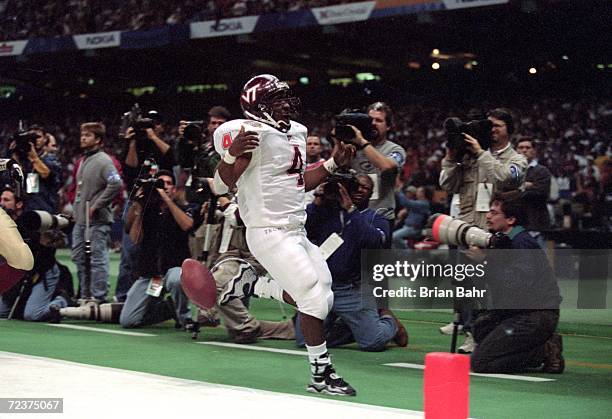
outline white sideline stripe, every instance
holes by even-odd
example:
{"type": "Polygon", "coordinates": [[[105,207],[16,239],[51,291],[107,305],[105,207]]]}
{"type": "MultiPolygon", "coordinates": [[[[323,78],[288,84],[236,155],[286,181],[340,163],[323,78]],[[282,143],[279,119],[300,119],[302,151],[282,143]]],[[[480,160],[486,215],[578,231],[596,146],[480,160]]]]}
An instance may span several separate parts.
{"type": "MultiPolygon", "coordinates": [[[[555,379],[544,378],[538,377],[525,376],[506,374],[492,374],[476,373],[470,372],[470,375],[475,376],[479,376],[484,377],[505,379],[521,381],[536,382],[546,382],[555,381],[555,379]]],[[[424,370],[425,366],[420,364],[404,363],[388,363],[383,365],[387,366],[404,368],[408,368],[424,370]]]]}
{"type": "MultiPolygon", "coordinates": [[[[4,398],[17,398],[60,397],[64,399],[64,412],[61,418],[72,419],[105,419],[109,417],[157,418],[184,417],[232,418],[245,416],[245,411],[252,419],[285,419],[289,416],[295,419],[330,418],[375,419],[423,419],[423,412],[355,403],[312,396],[295,395],[184,379],[47,358],[0,351],[0,363],[3,382],[10,382],[11,386],[3,386],[1,393],[4,398]],[[99,408],[101,401],[113,401],[103,409],[99,408]]],[[[41,416],[29,413],[28,417],[48,417],[47,413],[41,416]]],[[[206,369],[206,361],[198,367],[206,369]]]]}
{"type": "Polygon", "coordinates": [[[249,345],[228,343],[220,342],[195,342],[198,344],[215,346],[228,347],[236,349],[240,349],[249,350],[269,352],[286,354],[295,355],[307,356],[309,354],[305,351],[291,350],[285,349],[281,349],[262,347],[249,345]]]}
{"type": "Polygon", "coordinates": [[[91,331],[103,333],[117,334],[121,335],[138,336],[143,336],[147,337],[156,336],[158,335],[153,334],[137,332],[133,332],[117,330],[107,329],[75,325],[63,324],[47,324],[48,326],[62,328],[80,330],[91,331]]]}

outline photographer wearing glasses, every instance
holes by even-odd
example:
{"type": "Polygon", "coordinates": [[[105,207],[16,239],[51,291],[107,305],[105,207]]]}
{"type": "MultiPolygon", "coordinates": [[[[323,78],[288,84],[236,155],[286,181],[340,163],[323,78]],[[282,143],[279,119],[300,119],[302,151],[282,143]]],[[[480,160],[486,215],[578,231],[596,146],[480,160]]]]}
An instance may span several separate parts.
{"type": "MultiPolygon", "coordinates": [[[[482,373],[515,373],[538,369],[544,372],[559,374],[564,371],[564,360],[562,354],[562,337],[556,333],[559,316],[560,293],[554,274],[545,254],[537,242],[524,227],[527,217],[524,204],[518,191],[494,194],[486,220],[489,231],[507,236],[509,250],[485,252],[488,269],[486,278],[489,309],[475,320],[473,327],[476,346],[471,358],[472,371],[482,373]]],[[[477,258],[482,251],[472,246],[467,255],[477,258]]]]}
{"type": "Polygon", "coordinates": [[[120,324],[125,328],[134,328],[158,323],[174,317],[183,325],[191,321],[187,298],[180,285],[181,265],[184,259],[189,258],[188,235],[194,224],[193,210],[178,202],[176,196],[175,180],[173,174],[166,170],[160,170],[156,177],[137,180],[138,188],[131,206],[128,211],[125,229],[134,244],[138,245],[138,249],[134,256],[134,270],[138,278],[130,288],[120,318],[120,324]],[[170,293],[171,299],[164,299],[164,290],[170,293]]]}
{"type": "MultiPolygon", "coordinates": [[[[406,346],[408,337],[405,329],[389,310],[384,310],[379,314],[374,300],[361,293],[360,250],[382,248],[389,235],[389,224],[384,217],[368,207],[374,186],[371,178],[366,175],[354,175],[351,171],[332,175],[316,194],[315,201],[307,207],[307,216],[306,228],[308,239],[320,247],[323,243],[337,242],[336,247],[328,258],[327,263],[332,275],[333,307],[325,322],[326,339],[329,347],[339,346],[356,341],[360,349],[366,351],[383,351],[388,342],[393,340],[400,346],[406,346]]],[[[299,328],[296,324],[296,340],[299,346],[305,344],[299,328]]]]}

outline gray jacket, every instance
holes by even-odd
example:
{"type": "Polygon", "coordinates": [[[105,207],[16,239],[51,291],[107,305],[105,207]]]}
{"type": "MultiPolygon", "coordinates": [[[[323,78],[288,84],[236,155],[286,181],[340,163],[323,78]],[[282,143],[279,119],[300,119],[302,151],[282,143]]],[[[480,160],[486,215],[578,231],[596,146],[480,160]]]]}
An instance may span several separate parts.
{"type": "Polygon", "coordinates": [[[460,211],[457,218],[486,230],[486,211],[476,211],[477,196],[479,183],[489,183],[493,186],[491,196],[498,191],[506,191],[518,189],[523,182],[527,164],[525,157],[515,151],[509,144],[503,151],[493,154],[489,151],[484,151],[476,158],[466,155],[462,163],[451,161],[446,158],[442,159],[442,170],[440,174],[440,185],[442,189],[454,194],[458,193],[460,197],[460,211]]]}
{"type": "Polygon", "coordinates": [[[100,150],[86,155],[79,168],[75,180],[77,183],[74,207],[74,219],[76,224],[86,224],[85,213],[86,201],[90,201],[90,207],[96,209],[90,223],[93,224],[111,224],[113,221],[113,216],[111,212],[110,205],[112,201],[121,188],[122,181],[110,157],[104,152],[100,150]]]}

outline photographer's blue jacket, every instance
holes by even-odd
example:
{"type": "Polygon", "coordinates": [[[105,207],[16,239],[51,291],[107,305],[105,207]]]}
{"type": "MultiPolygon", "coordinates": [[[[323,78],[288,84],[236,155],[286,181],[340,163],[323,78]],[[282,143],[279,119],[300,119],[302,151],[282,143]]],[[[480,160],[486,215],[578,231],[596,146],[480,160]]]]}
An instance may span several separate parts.
{"type": "Polygon", "coordinates": [[[333,208],[311,204],[306,209],[307,214],[306,229],[308,239],[319,247],[331,234],[336,233],[345,241],[327,260],[328,266],[332,275],[333,282],[332,287],[343,286],[350,284],[356,284],[360,282],[361,254],[361,249],[381,249],[389,233],[389,222],[381,215],[370,209],[356,210],[350,213],[341,208],[333,208]]]}

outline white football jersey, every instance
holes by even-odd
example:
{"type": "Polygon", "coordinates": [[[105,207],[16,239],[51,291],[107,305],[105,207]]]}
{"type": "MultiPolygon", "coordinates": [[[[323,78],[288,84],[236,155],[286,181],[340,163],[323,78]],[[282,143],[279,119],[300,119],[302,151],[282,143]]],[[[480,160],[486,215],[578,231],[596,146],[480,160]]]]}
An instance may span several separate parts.
{"type": "Polygon", "coordinates": [[[259,135],[259,146],[252,151],[252,157],[248,167],[238,180],[238,204],[241,217],[248,228],[284,226],[292,224],[304,223],[306,219],[304,200],[305,187],[304,182],[304,159],[306,155],[306,145],[307,131],[306,127],[291,120],[291,128],[287,133],[283,133],[265,124],[250,120],[238,119],[224,123],[214,131],[214,143],[216,151],[223,157],[243,125],[246,131],[256,131],[259,135]]]}

